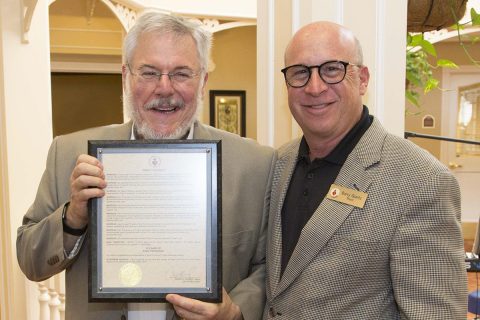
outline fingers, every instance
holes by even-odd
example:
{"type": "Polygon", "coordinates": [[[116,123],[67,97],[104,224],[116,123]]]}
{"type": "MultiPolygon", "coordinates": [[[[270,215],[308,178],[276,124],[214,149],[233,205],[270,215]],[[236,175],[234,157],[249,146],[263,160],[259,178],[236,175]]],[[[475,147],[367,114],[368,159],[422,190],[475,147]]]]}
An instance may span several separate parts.
{"type": "Polygon", "coordinates": [[[80,175],[76,178],[73,178],[71,185],[72,197],[76,197],[78,201],[86,201],[91,198],[100,196],[100,194],[103,195],[103,190],[106,186],[106,182],[103,177],[92,176],[86,172],[80,175]]]}
{"type": "Polygon", "coordinates": [[[167,301],[171,303],[174,307],[177,314],[181,317],[185,319],[191,320],[202,319],[214,319],[210,317],[202,317],[202,315],[206,316],[208,314],[206,309],[208,309],[206,303],[196,300],[188,298],[175,294],[170,294],[166,296],[167,301]]]}
{"type": "Polygon", "coordinates": [[[188,298],[175,294],[168,294],[165,299],[172,304],[177,314],[182,318],[189,320],[206,320],[223,319],[221,320],[230,319],[242,319],[240,308],[237,305],[233,303],[226,291],[223,288],[223,302],[219,304],[203,302],[198,300],[188,298]]]}
{"type": "Polygon", "coordinates": [[[67,224],[73,228],[83,228],[88,222],[88,212],[87,207],[89,199],[104,196],[105,193],[103,189],[106,187],[106,183],[102,165],[98,159],[84,154],[79,156],[70,178],[71,186],[70,184],[71,192],[70,206],[67,211],[67,224]]]}
{"type": "Polygon", "coordinates": [[[99,160],[93,157],[88,155],[83,154],[78,157],[75,167],[70,178],[75,179],[83,175],[93,176],[101,178],[104,178],[103,170],[103,166],[99,160]]]}
{"type": "Polygon", "coordinates": [[[71,177],[71,188],[72,200],[79,202],[87,201],[89,198],[101,196],[103,195],[103,190],[106,186],[105,178],[102,164],[94,157],[87,155],[80,155],[77,160],[76,166],[73,170],[71,177]]]}

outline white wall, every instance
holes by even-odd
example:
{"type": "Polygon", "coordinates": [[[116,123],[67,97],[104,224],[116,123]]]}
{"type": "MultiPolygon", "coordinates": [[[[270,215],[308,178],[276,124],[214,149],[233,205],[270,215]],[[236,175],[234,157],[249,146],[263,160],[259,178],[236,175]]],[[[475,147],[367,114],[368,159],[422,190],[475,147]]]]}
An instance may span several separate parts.
{"type": "Polygon", "coordinates": [[[8,184],[6,187],[10,212],[11,255],[13,266],[13,277],[10,288],[14,297],[13,314],[15,319],[26,319],[25,296],[25,278],[18,266],[15,253],[16,231],[21,224],[22,217],[35,197],[36,191],[44,166],[48,147],[52,139],[51,118],[50,79],[48,26],[48,9],[47,0],[38,0],[37,7],[33,15],[29,37],[30,43],[22,43],[21,20],[22,9],[18,0],[1,0],[0,23],[1,40],[0,47],[3,70],[3,80],[0,84],[3,98],[3,102],[0,106],[5,117],[5,139],[1,141],[7,151],[6,163],[8,184]]]}

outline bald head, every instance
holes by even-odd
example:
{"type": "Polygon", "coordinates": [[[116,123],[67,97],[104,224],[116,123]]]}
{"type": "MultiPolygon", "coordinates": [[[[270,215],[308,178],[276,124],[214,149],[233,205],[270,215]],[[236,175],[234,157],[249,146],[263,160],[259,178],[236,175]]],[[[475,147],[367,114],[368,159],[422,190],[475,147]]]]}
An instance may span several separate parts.
{"type": "Polygon", "coordinates": [[[289,106],[293,116],[301,127],[312,155],[316,157],[323,157],[330,153],[341,140],[361,118],[363,108],[362,97],[367,91],[369,76],[368,68],[363,65],[361,49],[359,42],[350,30],[340,25],[330,22],[322,21],[309,24],[300,29],[293,37],[286,49],[284,74],[287,87],[289,106]]]}
{"type": "Polygon", "coordinates": [[[285,66],[300,63],[305,63],[307,62],[291,61],[293,52],[297,53],[300,46],[305,55],[313,55],[320,50],[323,51],[328,49],[332,49],[336,52],[343,53],[340,57],[331,57],[331,59],[348,61],[357,64],[363,65],[363,57],[361,45],[351,30],[345,27],[335,23],[326,21],[319,21],[307,25],[298,30],[287,46],[285,53],[285,66]]]}

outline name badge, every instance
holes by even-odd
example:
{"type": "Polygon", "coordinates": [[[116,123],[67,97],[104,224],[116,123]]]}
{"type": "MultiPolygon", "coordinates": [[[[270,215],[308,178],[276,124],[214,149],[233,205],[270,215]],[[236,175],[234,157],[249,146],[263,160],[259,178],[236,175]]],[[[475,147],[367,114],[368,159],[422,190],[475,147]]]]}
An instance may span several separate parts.
{"type": "Polygon", "coordinates": [[[354,206],[359,208],[363,208],[367,198],[368,194],[363,192],[348,188],[333,184],[332,184],[327,195],[327,198],[335,201],[354,206]]]}

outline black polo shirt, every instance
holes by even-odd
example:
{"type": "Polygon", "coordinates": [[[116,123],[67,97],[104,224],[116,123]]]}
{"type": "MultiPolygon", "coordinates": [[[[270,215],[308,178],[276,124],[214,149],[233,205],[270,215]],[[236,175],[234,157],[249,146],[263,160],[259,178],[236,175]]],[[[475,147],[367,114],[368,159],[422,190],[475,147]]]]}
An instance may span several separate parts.
{"type": "Polygon", "coordinates": [[[361,118],[359,121],[340,142],[329,155],[321,159],[317,158],[310,162],[309,155],[309,147],[304,137],[302,139],[300,144],[296,166],[290,182],[288,190],[282,210],[282,260],[281,273],[283,273],[296,245],[301,232],[304,227],[324,198],[346,160],[348,156],[362,136],[372,123],[373,117],[369,115],[368,108],[364,105],[361,118]]]}

